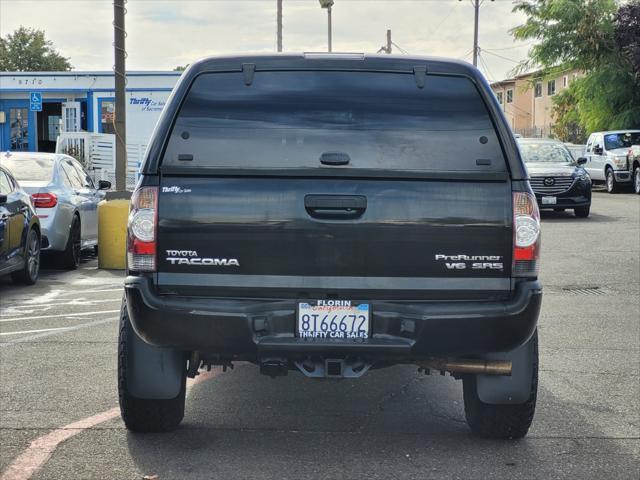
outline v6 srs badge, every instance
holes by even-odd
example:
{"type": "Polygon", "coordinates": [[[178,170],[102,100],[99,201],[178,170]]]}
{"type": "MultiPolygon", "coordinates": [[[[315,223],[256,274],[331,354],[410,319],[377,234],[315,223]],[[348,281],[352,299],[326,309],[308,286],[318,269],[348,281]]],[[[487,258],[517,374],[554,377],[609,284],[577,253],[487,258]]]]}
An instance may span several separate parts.
{"type": "Polygon", "coordinates": [[[454,255],[436,254],[435,259],[436,261],[443,262],[447,270],[495,270],[502,271],[504,267],[502,260],[503,256],[493,255],[474,255],[458,254],[454,255]]]}
{"type": "Polygon", "coordinates": [[[216,266],[224,266],[226,267],[231,266],[240,267],[239,261],[235,258],[200,257],[196,251],[186,250],[166,250],[167,256],[165,260],[173,265],[216,266]]]}

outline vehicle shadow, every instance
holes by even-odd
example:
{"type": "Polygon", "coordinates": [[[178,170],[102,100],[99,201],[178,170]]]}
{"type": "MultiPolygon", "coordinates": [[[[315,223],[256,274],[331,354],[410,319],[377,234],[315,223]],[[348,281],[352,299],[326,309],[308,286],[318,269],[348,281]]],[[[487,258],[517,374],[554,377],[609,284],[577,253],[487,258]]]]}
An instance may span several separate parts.
{"type": "Polygon", "coordinates": [[[588,218],[579,218],[574,215],[573,210],[567,210],[558,212],[550,210],[541,210],[541,220],[544,222],[552,222],[563,221],[579,223],[595,223],[613,222],[617,221],[617,218],[611,216],[599,214],[591,212],[588,218]]]}
{"type": "MultiPolygon", "coordinates": [[[[538,438],[545,431],[534,427],[529,437],[519,441],[492,441],[471,436],[464,419],[461,383],[451,378],[418,374],[414,367],[400,366],[369,373],[359,380],[317,381],[294,374],[274,380],[259,375],[255,366],[242,366],[230,374],[194,386],[188,398],[186,418],[179,430],[166,434],[126,434],[129,452],[141,475],[157,475],[161,478],[212,478],[231,479],[262,478],[509,478],[518,477],[555,478],[565,473],[605,478],[609,472],[594,459],[573,466],[557,453],[578,447],[569,439],[571,428],[555,427],[559,439],[538,438]]],[[[577,412],[542,387],[538,414],[545,424],[576,422],[580,425],[589,425],[577,412]]]]}

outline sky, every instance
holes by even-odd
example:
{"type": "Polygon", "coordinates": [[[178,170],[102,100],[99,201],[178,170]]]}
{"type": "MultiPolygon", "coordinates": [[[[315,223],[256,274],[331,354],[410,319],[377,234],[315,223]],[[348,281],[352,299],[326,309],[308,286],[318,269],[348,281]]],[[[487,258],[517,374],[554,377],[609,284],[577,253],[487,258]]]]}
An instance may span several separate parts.
{"type": "MultiPolygon", "coordinates": [[[[128,0],[126,18],[128,70],[169,70],[209,55],[250,52],[276,52],[276,0],[128,0]]],[[[336,0],[332,10],[333,24],[333,51],[374,53],[386,42],[386,29],[392,29],[392,41],[404,51],[413,54],[449,57],[471,61],[474,9],[471,0],[336,0]]],[[[21,25],[44,30],[57,49],[70,60],[75,70],[110,70],[113,65],[113,9],[111,0],[0,0],[0,35],[4,37],[21,25]]],[[[481,49],[480,69],[491,82],[506,78],[519,61],[526,58],[530,43],[515,42],[508,30],[524,22],[524,16],[512,12],[513,0],[484,0],[480,10],[479,44],[481,49]]],[[[317,0],[283,0],[283,43],[285,52],[327,51],[327,15],[317,0]]],[[[394,53],[402,53],[395,46],[394,53]]]]}

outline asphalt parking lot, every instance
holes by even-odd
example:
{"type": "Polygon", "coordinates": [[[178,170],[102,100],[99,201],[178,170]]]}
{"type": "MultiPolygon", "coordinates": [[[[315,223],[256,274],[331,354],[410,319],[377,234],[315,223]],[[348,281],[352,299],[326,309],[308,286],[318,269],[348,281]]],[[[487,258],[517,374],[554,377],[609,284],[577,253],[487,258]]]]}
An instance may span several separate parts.
{"type": "Polygon", "coordinates": [[[36,287],[15,287],[6,279],[0,279],[0,470],[4,479],[139,479],[157,474],[158,480],[214,478],[227,479],[268,478],[280,479],[423,478],[640,478],[640,196],[629,194],[610,195],[596,191],[590,219],[576,219],[572,213],[544,213],[542,277],[545,293],[539,330],[541,365],[538,407],[530,434],[521,441],[486,441],[471,436],[464,420],[461,383],[448,376],[424,376],[411,366],[370,372],[359,380],[314,381],[295,374],[274,380],[260,375],[253,365],[240,365],[230,372],[203,376],[188,392],[185,421],[175,433],[144,435],[128,433],[118,415],[116,382],[117,318],[120,305],[122,273],[98,270],[95,257],[85,258],[79,271],[44,270],[36,287]]]}

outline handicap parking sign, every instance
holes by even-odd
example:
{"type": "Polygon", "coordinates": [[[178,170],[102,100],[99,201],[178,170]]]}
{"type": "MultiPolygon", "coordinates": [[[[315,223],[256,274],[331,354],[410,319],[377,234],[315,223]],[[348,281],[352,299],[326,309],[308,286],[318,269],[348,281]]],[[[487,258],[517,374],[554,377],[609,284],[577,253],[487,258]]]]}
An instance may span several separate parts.
{"type": "Polygon", "coordinates": [[[30,111],[42,111],[42,94],[39,92],[31,92],[30,95],[30,111]]]}

